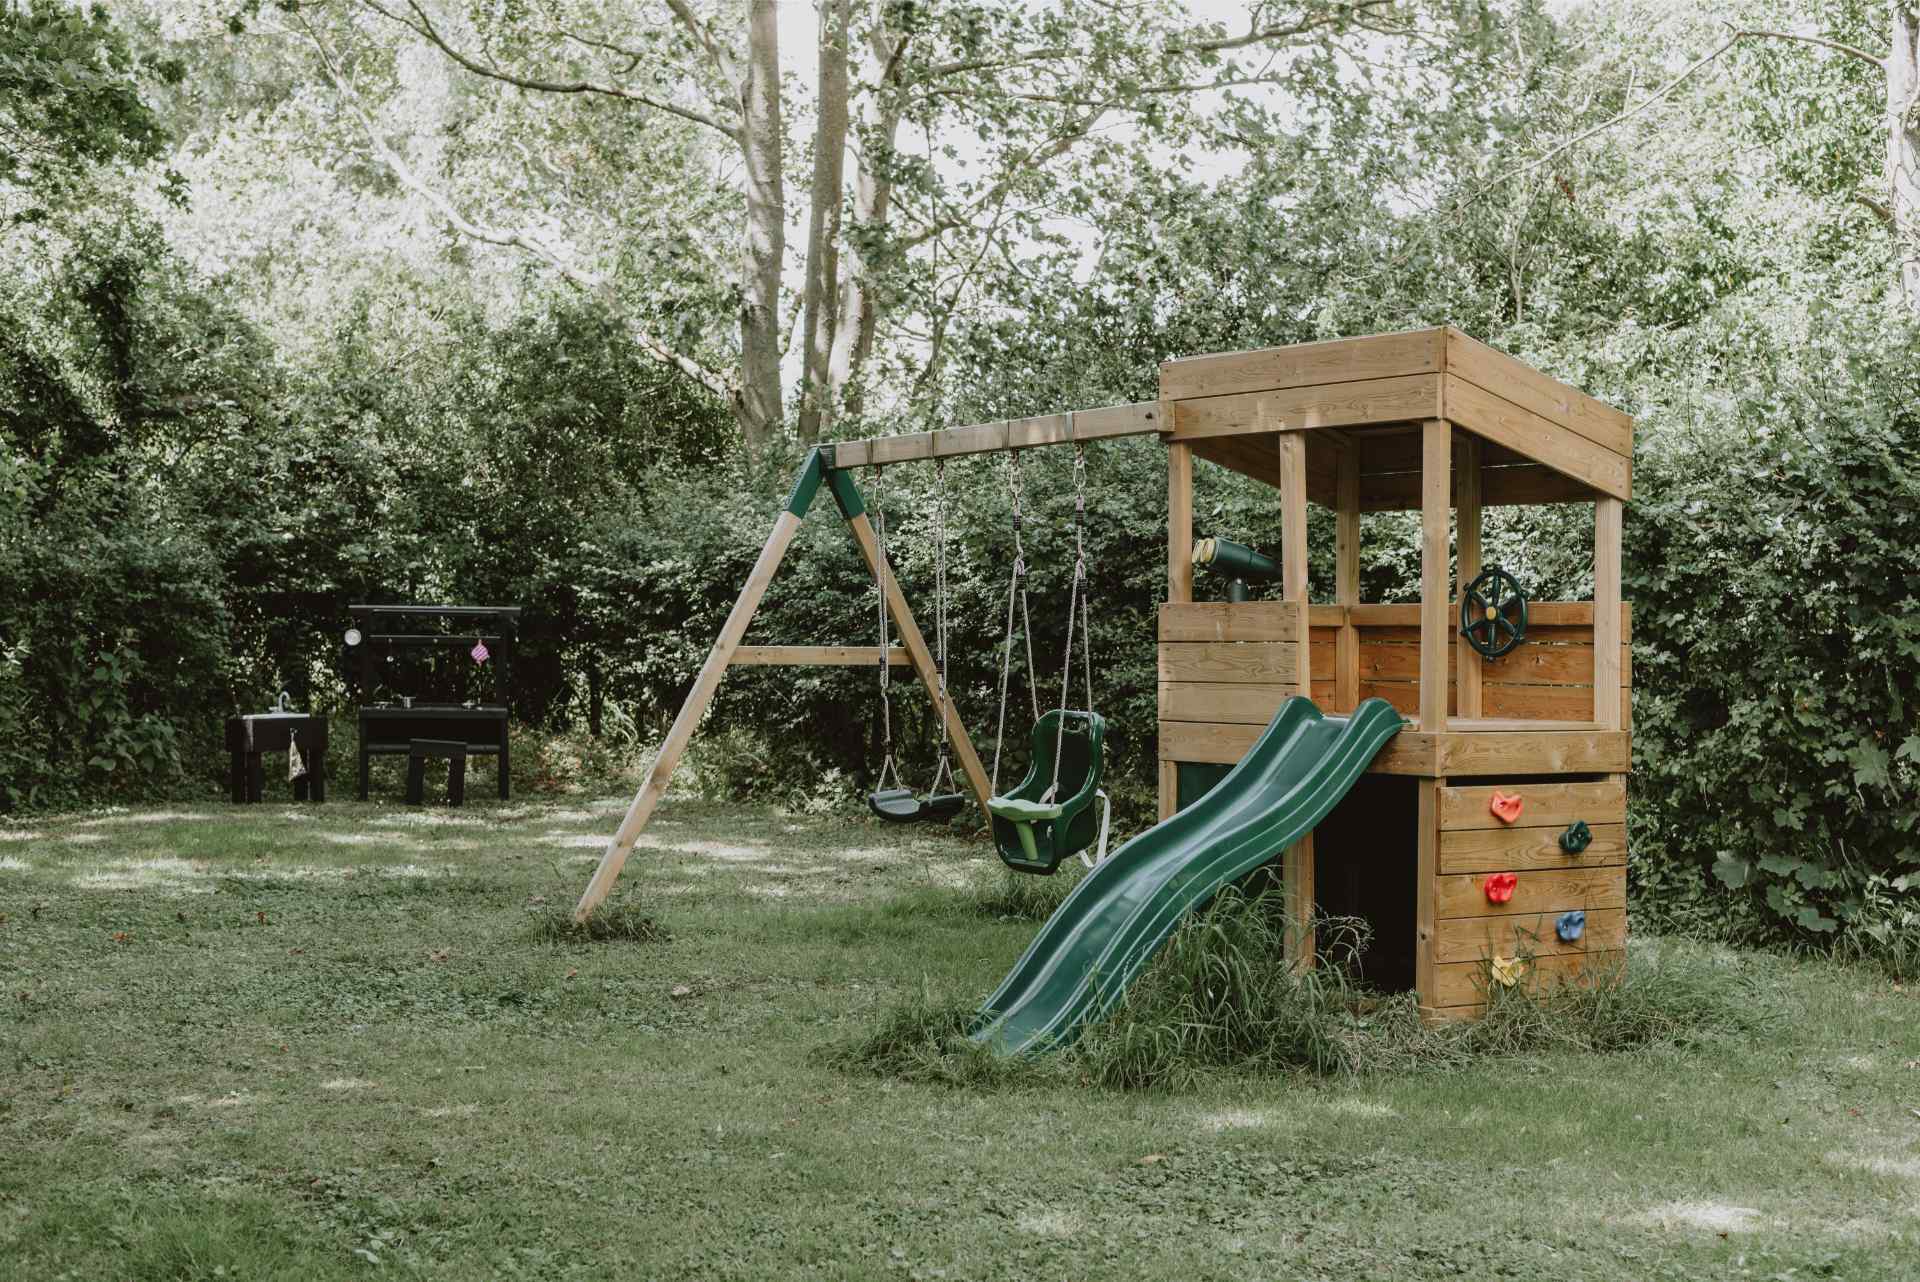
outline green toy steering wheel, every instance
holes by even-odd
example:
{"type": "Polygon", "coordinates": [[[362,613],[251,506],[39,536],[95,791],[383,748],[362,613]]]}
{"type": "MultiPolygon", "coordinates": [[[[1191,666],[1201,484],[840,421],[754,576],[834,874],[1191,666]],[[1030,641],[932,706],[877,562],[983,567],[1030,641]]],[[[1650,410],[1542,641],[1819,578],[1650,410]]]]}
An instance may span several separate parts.
{"type": "Polygon", "coordinates": [[[1486,658],[1497,658],[1511,651],[1525,638],[1527,623],[1527,601],[1517,581],[1507,572],[1495,566],[1483,570],[1467,587],[1461,597],[1460,633],[1477,653],[1486,658]]]}

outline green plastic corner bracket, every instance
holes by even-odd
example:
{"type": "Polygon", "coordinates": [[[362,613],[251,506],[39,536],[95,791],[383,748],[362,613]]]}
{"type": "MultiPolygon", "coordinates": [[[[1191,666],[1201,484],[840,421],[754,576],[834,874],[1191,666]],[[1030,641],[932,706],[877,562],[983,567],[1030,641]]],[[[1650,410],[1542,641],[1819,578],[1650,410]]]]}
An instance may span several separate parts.
{"type": "Polygon", "coordinates": [[[830,462],[821,449],[817,447],[810,451],[802,468],[796,479],[786,505],[786,510],[798,518],[805,517],[830,467],[830,462]]]}

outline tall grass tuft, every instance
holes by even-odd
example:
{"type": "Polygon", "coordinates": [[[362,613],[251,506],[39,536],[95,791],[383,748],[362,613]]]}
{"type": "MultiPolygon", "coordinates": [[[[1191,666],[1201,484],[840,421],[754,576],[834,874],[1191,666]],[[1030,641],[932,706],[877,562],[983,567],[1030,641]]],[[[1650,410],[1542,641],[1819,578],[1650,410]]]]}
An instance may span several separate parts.
{"type": "Polygon", "coordinates": [[[1368,1067],[1367,1030],[1382,1015],[1378,1005],[1367,1002],[1352,973],[1369,940],[1364,921],[1323,917],[1315,922],[1318,965],[1298,970],[1288,965],[1290,925],[1279,888],[1249,893],[1229,887],[1207,909],[1185,921],[1106,1021],[1086,1033],[1077,1050],[1085,1075],[1110,1086],[1133,1089],[1159,1086],[1184,1087],[1210,1071],[1231,1067],[1271,1071],[1303,1070],[1320,1075],[1351,1075],[1368,1067]]]}
{"type": "Polygon", "coordinates": [[[1044,877],[1014,872],[1003,867],[997,867],[978,876],[969,890],[975,911],[987,917],[1003,920],[1043,922],[1050,918],[1085,873],[1078,860],[1063,864],[1055,874],[1044,877]]]}
{"type": "Polygon", "coordinates": [[[635,897],[621,896],[604,902],[583,922],[576,922],[568,905],[572,901],[563,894],[559,904],[529,910],[530,931],[536,940],[554,943],[634,942],[641,943],[666,942],[672,937],[658,920],[642,911],[635,897]]]}
{"type": "Polygon", "coordinates": [[[831,1067],[908,1081],[958,1086],[1002,1087],[1025,1081],[1041,1081],[1064,1070],[1063,1063],[1032,1059],[1006,1059],[970,1042],[966,1035],[974,1014],[974,1003],[937,998],[923,982],[920,988],[889,1011],[875,1030],[854,1043],[825,1048],[820,1058],[831,1067]]]}

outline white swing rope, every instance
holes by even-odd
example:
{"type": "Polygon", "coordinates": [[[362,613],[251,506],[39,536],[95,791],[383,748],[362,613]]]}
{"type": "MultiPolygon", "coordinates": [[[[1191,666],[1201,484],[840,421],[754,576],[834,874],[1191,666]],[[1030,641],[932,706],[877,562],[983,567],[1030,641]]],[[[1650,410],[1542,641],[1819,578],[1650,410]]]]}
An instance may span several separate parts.
{"type": "MultiPolygon", "coordinates": [[[[1091,642],[1087,562],[1084,538],[1086,511],[1086,464],[1084,443],[1077,441],[1073,411],[1067,413],[1069,438],[1075,442],[1073,476],[1075,495],[1074,525],[1075,561],[1070,592],[1067,634],[1063,658],[1061,706],[1056,728],[1056,743],[1053,778],[1041,801],[1053,801],[1059,789],[1067,714],[1069,709],[1073,640],[1076,617],[1079,623],[1087,699],[1085,710],[1090,718],[1095,709],[1091,673],[1091,642]]],[[[1096,797],[1102,804],[1102,817],[1096,852],[1091,859],[1084,849],[1079,856],[1082,865],[1090,869],[1106,858],[1110,832],[1111,800],[1103,789],[1096,788],[1096,797]]]]}
{"type": "Polygon", "coordinates": [[[1028,599],[1024,584],[1027,571],[1022,535],[1023,519],[1020,474],[1020,451],[1010,451],[1008,468],[1012,507],[1012,524],[1015,553],[1007,597],[1006,622],[1000,683],[998,719],[990,790],[993,795],[999,795],[998,780],[1003,747],[1014,637],[1015,609],[1017,601],[1025,639],[1027,680],[1034,722],[1039,721],[1038,687],[1032,676],[1035,671],[1028,599]]]}

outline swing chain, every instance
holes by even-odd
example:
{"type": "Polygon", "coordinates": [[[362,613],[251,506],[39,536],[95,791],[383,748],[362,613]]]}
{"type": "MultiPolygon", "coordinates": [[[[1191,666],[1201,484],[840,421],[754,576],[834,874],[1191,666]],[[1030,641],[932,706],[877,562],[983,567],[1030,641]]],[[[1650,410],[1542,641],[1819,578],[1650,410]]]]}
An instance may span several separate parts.
{"type": "MultiPolygon", "coordinates": [[[[1073,644],[1076,620],[1079,626],[1087,692],[1086,711],[1091,715],[1094,706],[1091,673],[1090,626],[1087,583],[1087,564],[1084,537],[1087,492],[1085,446],[1076,440],[1073,473],[1075,493],[1074,521],[1075,561],[1070,591],[1067,634],[1064,646],[1060,714],[1056,727],[1053,778],[1042,800],[1051,801],[1058,791],[1070,694],[1073,644]]],[[[1073,413],[1068,412],[1069,438],[1074,435],[1073,413]]]]}
{"type": "Polygon", "coordinates": [[[937,667],[936,715],[940,723],[940,739],[938,763],[929,790],[929,796],[940,794],[943,778],[949,791],[958,791],[952,771],[950,752],[951,727],[949,717],[948,656],[947,502],[945,478],[946,459],[935,458],[935,596],[937,667]]]}
{"type": "Polygon", "coordinates": [[[895,788],[900,786],[898,768],[894,760],[890,708],[890,691],[891,677],[889,659],[890,642],[884,576],[887,565],[887,528],[884,503],[884,470],[878,465],[871,467],[875,537],[877,554],[875,580],[879,635],[879,684],[882,719],[882,762],[874,787],[876,793],[887,789],[890,774],[895,788]]]}
{"type": "Polygon", "coordinates": [[[1031,621],[1025,582],[1028,572],[1022,535],[1023,525],[1021,473],[1020,469],[1021,451],[1011,450],[1008,459],[1008,480],[1012,505],[1012,525],[1015,553],[1009,584],[994,756],[990,787],[992,794],[998,795],[998,779],[1003,750],[1017,607],[1025,638],[1027,682],[1034,721],[1039,721],[1038,685],[1033,679],[1034,667],[1031,621]]]}

